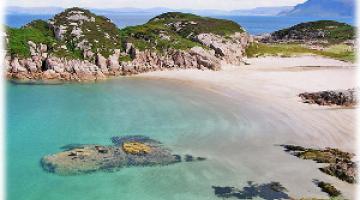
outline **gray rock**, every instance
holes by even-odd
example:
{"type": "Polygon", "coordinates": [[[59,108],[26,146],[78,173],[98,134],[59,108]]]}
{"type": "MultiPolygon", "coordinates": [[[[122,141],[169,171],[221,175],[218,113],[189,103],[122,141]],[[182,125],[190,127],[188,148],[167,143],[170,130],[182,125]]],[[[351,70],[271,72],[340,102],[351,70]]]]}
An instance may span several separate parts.
{"type": "Polygon", "coordinates": [[[190,49],[190,54],[197,57],[198,64],[210,69],[214,70],[218,70],[221,68],[221,64],[219,59],[212,55],[201,47],[199,47],[197,46],[190,49]]]}
{"type": "Polygon", "coordinates": [[[341,90],[325,91],[309,93],[307,92],[299,94],[299,97],[301,97],[304,103],[314,104],[323,105],[332,105],[349,106],[356,105],[357,103],[357,90],[355,89],[349,89],[347,90],[341,90]]]}
{"type": "Polygon", "coordinates": [[[107,61],[108,65],[110,69],[116,70],[120,69],[119,59],[120,53],[120,49],[115,49],[114,52],[114,54],[109,56],[109,57],[107,61]]]}
{"type": "Polygon", "coordinates": [[[56,39],[61,40],[64,38],[64,34],[65,34],[67,30],[67,26],[61,25],[59,26],[54,26],[54,31],[56,39]]]}
{"type": "Polygon", "coordinates": [[[248,45],[250,40],[249,38],[250,36],[246,33],[236,33],[232,35],[227,38],[212,34],[204,33],[196,36],[196,40],[202,44],[214,50],[216,56],[230,64],[234,64],[239,65],[242,63],[242,60],[245,55],[245,49],[247,45],[248,45]]]}
{"type": "Polygon", "coordinates": [[[17,57],[16,57],[14,58],[13,58],[10,64],[12,68],[11,70],[14,74],[15,73],[27,72],[27,69],[23,66],[25,65],[21,65],[17,57]]]}

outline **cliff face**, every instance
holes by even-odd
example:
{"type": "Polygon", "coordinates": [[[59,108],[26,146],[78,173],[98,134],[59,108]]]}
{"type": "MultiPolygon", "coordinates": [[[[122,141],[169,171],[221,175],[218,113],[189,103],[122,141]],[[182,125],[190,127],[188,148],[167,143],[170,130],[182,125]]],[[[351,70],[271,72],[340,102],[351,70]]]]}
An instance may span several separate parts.
{"type": "Polygon", "coordinates": [[[47,22],[38,20],[18,29],[8,28],[7,33],[7,55],[5,61],[5,65],[7,72],[7,77],[11,79],[39,79],[46,80],[51,79],[81,81],[90,81],[104,79],[111,76],[128,75],[157,70],[180,68],[191,68],[219,70],[222,62],[240,64],[244,55],[244,50],[252,38],[238,25],[231,21],[200,17],[195,15],[179,13],[166,13],[151,20],[146,24],[119,30],[109,19],[94,14],[87,10],[79,8],[72,8],[66,10],[47,22]]]}

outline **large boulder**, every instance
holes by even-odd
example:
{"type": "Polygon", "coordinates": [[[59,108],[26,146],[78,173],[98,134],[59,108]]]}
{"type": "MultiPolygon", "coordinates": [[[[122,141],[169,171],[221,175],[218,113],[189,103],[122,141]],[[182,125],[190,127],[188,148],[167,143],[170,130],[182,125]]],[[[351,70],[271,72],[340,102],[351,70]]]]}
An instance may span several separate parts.
{"type": "Polygon", "coordinates": [[[99,53],[96,55],[96,65],[100,67],[101,69],[106,68],[107,68],[107,59],[99,53]]]}
{"type": "Polygon", "coordinates": [[[25,65],[21,65],[18,58],[16,57],[14,58],[13,58],[10,64],[12,68],[11,72],[12,71],[14,73],[18,73],[27,72],[27,69],[23,66],[25,65]]]}
{"type": "Polygon", "coordinates": [[[200,47],[197,46],[190,49],[190,53],[192,56],[196,56],[198,63],[198,64],[210,69],[215,70],[220,70],[221,68],[221,64],[220,60],[201,47],[200,47]]]}
{"type": "Polygon", "coordinates": [[[119,60],[120,54],[120,49],[115,49],[114,52],[114,54],[110,55],[107,61],[109,68],[110,69],[114,71],[119,70],[120,68],[119,60]]]}
{"type": "Polygon", "coordinates": [[[249,37],[247,33],[236,33],[228,37],[225,37],[209,33],[203,33],[196,36],[196,40],[200,43],[214,50],[217,57],[225,61],[230,64],[234,64],[238,65],[242,63],[243,62],[243,58],[245,55],[245,49],[246,47],[249,43],[249,37]]]}

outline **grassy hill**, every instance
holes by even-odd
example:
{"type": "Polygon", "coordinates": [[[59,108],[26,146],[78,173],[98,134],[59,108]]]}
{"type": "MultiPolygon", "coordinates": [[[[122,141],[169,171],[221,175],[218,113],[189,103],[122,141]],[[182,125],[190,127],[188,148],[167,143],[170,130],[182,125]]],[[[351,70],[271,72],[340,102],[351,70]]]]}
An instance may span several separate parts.
{"type": "Polygon", "coordinates": [[[277,31],[271,34],[272,37],[279,39],[295,39],[316,40],[325,40],[331,43],[339,43],[348,40],[355,39],[356,31],[354,27],[348,24],[330,20],[321,20],[319,21],[309,22],[305,23],[301,23],[291,27],[277,31]]]}
{"type": "Polygon", "coordinates": [[[29,48],[28,41],[32,41],[36,43],[41,43],[46,44],[49,46],[53,46],[56,42],[56,40],[53,33],[48,26],[47,22],[40,20],[36,20],[25,26],[18,29],[14,28],[6,27],[6,33],[8,37],[8,42],[7,49],[10,54],[16,54],[20,57],[30,57],[30,52],[29,48]]]}
{"type": "Polygon", "coordinates": [[[347,24],[329,20],[322,20],[313,22],[301,23],[291,27],[277,31],[271,34],[270,39],[266,38],[261,41],[264,43],[252,44],[246,50],[247,57],[270,56],[282,56],[313,55],[318,55],[332,58],[345,61],[355,62],[355,50],[354,46],[345,42],[349,40],[355,40],[356,34],[356,28],[347,24]],[[312,48],[317,47],[319,48],[312,48]]]}
{"type": "Polygon", "coordinates": [[[227,36],[235,33],[236,32],[244,32],[243,28],[233,21],[203,17],[195,15],[175,12],[170,12],[158,16],[152,19],[147,23],[143,25],[128,27],[119,31],[122,39],[123,37],[123,42],[130,42],[132,43],[141,50],[148,49],[154,49],[161,50],[173,48],[174,49],[187,49],[201,45],[194,40],[195,36],[201,33],[211,33],[222,36],[227,36]]]}
{"type": "Polygon", "coordinates": [[[13,28],[7,27],[6,31],[7,33],[9,42],[7,46],[8,52],[12,54],[16,54],[20,57],[29,57],[30,55],[28,40],[38,44],[40,43],[47,44],[51,54],[61,57],[78,58],[82,58],[82,53],[84,49],[89,49],[96,53],[98,52],[105,56],[107,56],[111,54],[115,48],[120,48],[120,40],[117,27],[108,19],[104,17],[96,15],[87,10],[79,8],[70,8],[61,13],[57,14],[54,18],[49,21],[36,20],[20,28],[13,28]],[[60,28],[62,32],[60,33],[60,28]]]}

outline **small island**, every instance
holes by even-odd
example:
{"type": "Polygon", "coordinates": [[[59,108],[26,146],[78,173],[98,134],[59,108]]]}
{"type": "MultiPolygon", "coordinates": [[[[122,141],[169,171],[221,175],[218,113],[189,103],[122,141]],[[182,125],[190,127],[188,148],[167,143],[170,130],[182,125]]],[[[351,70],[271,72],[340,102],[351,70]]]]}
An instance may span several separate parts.
{"type": "Polygon", "coordinates": [[[192,14],[176,13],[165,13],[154,18],[144,25],[119,29],[106,17],[96,15],[87,10],[80,8],[70,8],[59,14],[49,21],[36,20],[19,29],[7,28],[8,55],[5,62],[7,77],[11,79],[83,81],[93,81],[115,76],[136,74],[151,71],[180,68],[184,69],[189,68],[220,70],[222,61],[234,64],[240,64],[243,60],[245,49],[252,38],[241,26],[231,21],[197,16],[192,14]]]}
{"type": "Polygon", "coordinates": [[[294,56],[310,54],[324,56],[347,61],[354,61],[355,28],[347,24],[334,21],[320,21],[300,24],[286,29],[277,31],[269,35],[257,36],[250,35],[243,27],[232,21],[176,12],[165,13],[153,18],[146,24],[119,29],[108,18],[96,15],[88,10],[76,7],[67,9],[48,21],[36,20],[18,29],[7,27],[6,36],[8,54],[5,59],[6,72],[8,79],[17,80],[53,80],[81,82],[102,80],[111,77],[136,74],[145,72],[178,69],[220,70],[224,64],[238,65],[247,64],[246,58],[262,56],[294,56]]]}

